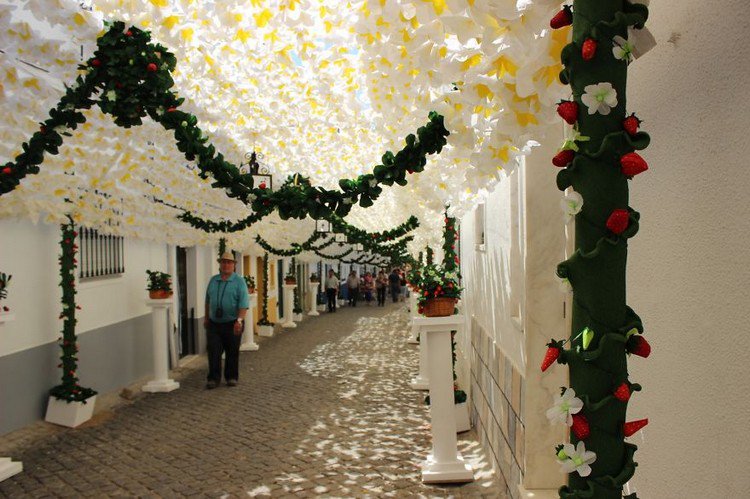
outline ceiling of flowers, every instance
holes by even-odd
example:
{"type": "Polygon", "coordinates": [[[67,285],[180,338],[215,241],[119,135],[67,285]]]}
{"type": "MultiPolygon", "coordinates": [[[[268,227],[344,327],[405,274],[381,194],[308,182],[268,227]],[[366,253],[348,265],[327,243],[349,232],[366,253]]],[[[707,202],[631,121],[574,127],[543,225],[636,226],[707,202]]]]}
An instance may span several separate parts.
{"type": "MultiPolygon", "coordinates": [[[[354,208],[347,221],[370,232],[390,229],[415,214],[422,223],[410,245],[414,251],[441,238],[442,208],[448,203],[459,216],[508,172],[554,119],[554,105],[566,91],[557,81],[559,54],[569,35],[567,30],[549,31],[549,21],[561,2],[544,0],[121,0],[0,0],[0,102],[5,113],[0,128],[0,162],[12,159],[79,73],[78,64],[91,56],[105,20],[118,19],[152,32],[152,38],[176,54],[175,90],[186,100],[182,108],[196,115],[215,147],[238,166],[250,150],[261,152],[279,184],[292,172],[304,173],[313,183],[332,189],[340,180],[371,171],[385,151],[402,149],[405,136],[424,124],[431,109],[441,113],[451,134],[441,154],[429,157],[425,171],[410,176],[408,185],[387,187],[371,209],[354,208]]],[[[206,219],[242,219],[251,209],[210,185],[175,147],[172,134],[148,120],[142,127],[119,128],[96,108],[86,111],[87,122],[66,139],[57,156],[47,156],[39,174],[26,177],[15,191],[2,197],[0,216],[60,222],[72,199],[76,220],[126,235],[187,245],[214,242],[221,234],[206,234],[174,219],[184,208],[206,219]]],[[[227,236],[235,248],[254,249],[257,233],[276,247],[307,240],[315,225],[311,220],[283,221],[270,215],[244,232],[227,236]]]]}

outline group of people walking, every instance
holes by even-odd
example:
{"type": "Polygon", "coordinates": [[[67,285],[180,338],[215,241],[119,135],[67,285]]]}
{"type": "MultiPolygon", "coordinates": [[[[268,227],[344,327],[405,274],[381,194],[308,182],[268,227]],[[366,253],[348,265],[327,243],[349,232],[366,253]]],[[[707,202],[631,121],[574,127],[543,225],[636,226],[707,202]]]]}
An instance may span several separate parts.
{"type": "Polygon", "coordinates": [[[385,306],[386,297],[389,292],[394,303],[405,298],[407,291],[405,273],[402,269],[394,268],[388,276],[382,268],[376,275],[368,271],[360,278],[355,271],[351,271],[342,287],[333,269],[329,269],[328,276],[325,283],[328,307],[328,312],[335,312],[338,296],[344,294],[350,306],[356,307],[361,297],[370,306],[376,298],[378,306],[385,306]]]}

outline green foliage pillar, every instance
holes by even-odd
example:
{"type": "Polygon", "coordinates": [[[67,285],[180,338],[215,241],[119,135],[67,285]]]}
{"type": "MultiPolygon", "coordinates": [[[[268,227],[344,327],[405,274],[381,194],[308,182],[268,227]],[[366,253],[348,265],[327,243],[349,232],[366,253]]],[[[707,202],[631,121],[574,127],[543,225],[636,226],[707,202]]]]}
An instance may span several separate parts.
{"type": "MultiPolygon", "coordinates": [[[[628,239],[637,233],[639,215],[629,207],[629,179],[647,169],[646,163],[634,151],[646,148],[649,135],[637,131],[638,122],[626,117],[626,87],[628,63],[628,27],[641,29],[648,16],[647,7],[624,0],[575,0],[572,9],[573,40],[562,52],[563,70],[559,78],[572,86],[573,100],[560,103],[557,111],[578,133],[553,160],[554,165],[565,168],[559,172],[557,182],[561,191],[570,187],[583,198],[582,210],[576,215],[575,252],[571,258],[559,265],[557,274],[570,282],[574,293],[572,312],[572,335],[569,342],[553,342],[550,346],[558,361],[569,366],[571,387],[583,402],[583,408],[575,415],[570,437],[573,445],[583,440],[586,450],[597,454],[590,473],[575,471],[569,474],[569,484],[560,489],[561,498],[621,499],[624,485],[636,472],[633,457],[636,447],[625,440],[634,427],[626,422],[627,404],[631,393],[641,388],[628,380],[627,353],[648,356],[640,318],[626,305],[626,268],[628,239]]],[[[552,22],[553,28],[569,24],[570,10],[566,7],[552,22]]],[[[570,457],[558,446],[558,456],[563,462],[570,457]]]]}

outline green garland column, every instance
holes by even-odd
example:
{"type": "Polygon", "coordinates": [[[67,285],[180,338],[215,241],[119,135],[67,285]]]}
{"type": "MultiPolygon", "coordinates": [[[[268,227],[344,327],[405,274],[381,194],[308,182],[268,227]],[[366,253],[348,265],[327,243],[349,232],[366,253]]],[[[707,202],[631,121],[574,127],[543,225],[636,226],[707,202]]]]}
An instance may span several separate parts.
{"type": "Polygon", "coordinates": [[[60,242],[61,254],[59,258],[62,295],[62,311],[59,318],[63,320],[63,328],[60,343],[61,353],[60,357],[61,363],[57,366],[62,369],[61,383],[50,390],[50,394],[55,397],[68,402],[79,401],[84,402],[98,393],[92,389],[80,386],[77,372],[78,364],[78,349],[76,331],[76,310],[79,308],[76,303],[75,274],[77,266],[77,261],[75,257],[78,248],[75,243],[77,235],[75,224],[70,216],[67,216],[68,222],[60,225],[61,233],[61,238],[60,242]]]}
{"type": "Polygon", "coordinates": [[[263,256],[264,278],[261,287],[261,310],[259,319],[257,323],[258,326],[274,326],[268,319],[268,292],[269,270],[269,259],[267,251],[263,256]]]}
{"type": "MultiPolygon", "coordinates": [[[[561,191],[571,186],[583,199],[582,209],[576,216],[575,254],[558,266],[558,276],[569,281],[573,289],[572,332],[568,350],[562,350],[564,342],[551,342],[549,352],[559,352],[558,361],[569,365],[571,387],[585,405],[574,418],[570,436],[572,445],[584,441],[586,450],[597,454],[590,473],[574,471],[569,474],[569,484],[560,489],[561,498],[621,499],[624,484],[633,476],[636,464],[632,460],[636,447],[623,440],[629,433],[626,423],[627,403],[632,392],[641,388],[628,380],[627,353],[638,353],[635,344],[644,341],[640,335],[643,329],[639,318],[626,304],[626,278],[627,240],[637,233],[639,215],[629,207],[629,179],[646,169],[645,162],[633,151],[647,147],[650,138],[626,121],[626,88],[628,60],[614,57],[615,36],[628,40],[628,26],[642,28],[648,14],[647,7],[624,0],[574,0],[572,16],[573,40],[562,52],[563,69],[559,78],[572,86],[573,100],[561,103],[557,112],[579,132],[552,161],[561,168],[557,183],[561,191]]],[[[552,22],[553,28],[568,24],[570,12],[567,6],[552,22]]],[[[560,446],[558,458],[564,461],[574,456],[567,456],[560,446]]]]}

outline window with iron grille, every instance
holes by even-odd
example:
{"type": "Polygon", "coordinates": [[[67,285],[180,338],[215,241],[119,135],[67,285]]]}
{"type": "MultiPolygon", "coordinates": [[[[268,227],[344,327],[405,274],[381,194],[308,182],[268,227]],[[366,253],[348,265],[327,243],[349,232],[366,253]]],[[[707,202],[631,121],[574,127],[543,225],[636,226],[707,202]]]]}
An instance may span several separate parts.
{"type": "Polygon", "coordinates": [[[79,278],[84,279],[119,275],[125,272],[124,261],[124,238],[120,236],[102,234],[97,230],[79,226],[79,278]]]}

